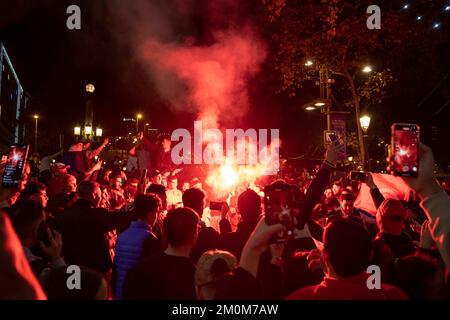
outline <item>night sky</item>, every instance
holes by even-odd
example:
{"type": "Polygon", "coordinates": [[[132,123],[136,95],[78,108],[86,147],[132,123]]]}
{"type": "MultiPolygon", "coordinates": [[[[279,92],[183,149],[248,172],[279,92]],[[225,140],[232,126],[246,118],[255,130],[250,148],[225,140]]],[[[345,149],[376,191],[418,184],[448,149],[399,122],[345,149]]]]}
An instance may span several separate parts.
{"type": "MultiPolygon", "coordinates": [[[[224,7],[220,16],[211,16],[206,0],[196,1],[147,1],[148,7],[134,6],[145,1],[91,0],[82,1],[44,0],[0,0],[0,39],[5,45],[24,88],[31,98],[29,111],[40,113],[42,134],[52,141],[57,141],[57,133],[71,134],[74,125],[84,120],[84,90],[86,83],[94,83],[96,88],[94,102],[95,107],[94,121],[101,125],[107,135],[120,134],[122,119],[142,112],[145,118],[144,122],[150,122],[152,126],[168,131],[174,128],[192,126],[192,121],[197,116],[193,113],[173,112],[166,101],[159,95],[145,65],[136,58],[135,48],[129,38],[132,33],[156,32],[161,40],[176,41],[188,38],[201,45],[209,45],[211,28],[217,28],[231,20],[235,23],[256,19],[251,11],[258,11],[259,0],[245,1],[237,5],[224,7]],[[73,4],[80,5],[82,12],[82,29],[70,31],[66,27],[66,8],[73,4]],[[154,11],[150,16],[138,11],[144,8],[154,11]],[[134,17],[143,24],[130,24],[134,17]]],[[[244,127],[281,128],[281,134],[288,136],[285,147],[289,156],[295,156],[309,151],[318,140],[310,138],[313,134],[319,138],[324,124],[321,114],[307,114],[299,108],[302,104],[317,95],[315,85],[306,85],[300,95],[290,99],[286,94],[277,93],[273,83],[273,71],[268,64],[262,64],[260,73],[248,82],[250,110],[240,123],[244,127]]],[[[438,80],[450,69],[449,60],[450,52],[448,43],[437,50],[439,71],[429,71],[428,78],[418,75],[414,87],[406,88],[400,79],[395,85],[395,93],[386,102],[385,109],[373,117],[374,132],[386,139],[388,135],[388,126],[395,121],[408,121],[420,123],[424,129],[424,136],[431,142],[433,125],[438,128],[440,140],[433,143],[440,146],[438,153],[442,156],[448,153],[450,106],[445,107],[436,117],[431,116],[449,99],[449,77],[445,78],[436,93],[421,107],[416,107],[433,88],[438,80]]],[[[412,53],[410,57],[400,57],[414,65],[414,59],[421,60],[412,53]]],[[[261,30],[262,37],[267,36],[266,30],[261,30]]]]}

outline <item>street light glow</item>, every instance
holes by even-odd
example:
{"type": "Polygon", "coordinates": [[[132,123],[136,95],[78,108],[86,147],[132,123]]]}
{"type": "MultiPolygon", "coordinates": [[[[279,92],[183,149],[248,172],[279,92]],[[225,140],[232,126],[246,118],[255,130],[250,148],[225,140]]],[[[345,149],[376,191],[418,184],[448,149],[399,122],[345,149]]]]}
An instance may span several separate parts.
{"type": "Polygon", "coordinates": [[[140,114],[137,114],[137,118],[140,119],[142,119],[143,115],[142,117],[142,114],[138,113],[140,114]]]}
{"type": "Polygon", "coordinates": [[[74,135],[77,136],[81,135],[81,127],[77,126],[75,127],[74,128],[74,135]]]}
{"type": "Polygon", "coordinates": [[[93,93],[95,90],[95,86],[92,84],[87,84],[86,87],[86,92],[91,93],[93,93]]]}
{"type": "Polygon", "coordinates": [[[309,66],[313,65],[313,62],[311,60],[307,60],[305,64],[305,66],[309,66]]]}
{"type": "Polygon", "coordinates": [[[97,137],[101,137],[103,133],[103,130],[100,128],[96,128],[96,135],[97,137]]]}
{"type": "Polygon", "coordinates": [[[85,134],[87,135],[91,135],[92,133],[92,127],[90,126],[85,126],[85,134]]]}
{"type": "Polygon", "coordinates": [[[33,119],[39,119],[39,117],[36,113],[33,117],[35,118],[33,119]]]}
{"type": "Polygon", "coordinates": [[[364,133],[368,130],[370,124],[371,118],[370,116],[366,115],[360,117],[360,124],[362,129],[364,133]]]}
{"type": "Polygon", "coordinates": [[[314,105],[314,106],[319,107],[321,107],[325,105],[325,103],[323,102],[316,102],[314,105]]]}
{"type": "Polygon", "coordinates": [[[316,109],[314,106],[307,106],[305,109],[305,110],[310,111],[312,111],[316,109]]]}
{"type": "Polygon", "coordinates": [[[372,72],[372,68],[369,66],[365,66],[362,71],[366,73],[368,73],[372,72]]]}

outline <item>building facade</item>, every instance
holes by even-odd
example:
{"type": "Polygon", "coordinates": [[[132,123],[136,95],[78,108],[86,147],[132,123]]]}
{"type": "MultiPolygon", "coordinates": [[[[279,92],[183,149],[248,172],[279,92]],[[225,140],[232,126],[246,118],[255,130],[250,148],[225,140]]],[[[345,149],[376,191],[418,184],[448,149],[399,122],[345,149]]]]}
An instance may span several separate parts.
{"type": "Polygon", "coordinates": [[[0,43],[0,151],[4,154],[7,152],[10,145],[15,144],[22,143],[25,136],[25,127],[24,114],[27,107],[28,99],[21,84],[8,55],[6,49],[2,43],[0,43]]]}

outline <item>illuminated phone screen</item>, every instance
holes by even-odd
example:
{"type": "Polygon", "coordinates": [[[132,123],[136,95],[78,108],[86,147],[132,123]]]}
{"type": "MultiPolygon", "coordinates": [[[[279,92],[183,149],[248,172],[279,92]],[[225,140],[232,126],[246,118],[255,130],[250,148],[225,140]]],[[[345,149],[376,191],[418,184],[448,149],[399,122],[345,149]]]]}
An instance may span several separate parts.
{"type": "Polygon", "coordinates": [[[393,154],[394,158],[394,174],[402,176],[416,176],[418,172],[419,154],[418,155],[419,139],[419,129],[417,125],[406,125],[398,124],[394,126],[393,135],[393,144],[394,150],[393,154]]]}
{"type": "Polygon", "coordinates": [[[9,152],[3,178],[3,187],[13,187],[17,186],[22,178],[23,171],[25,162],[27,157],[28,150],[28,146],[11,146],[9,152]]]}

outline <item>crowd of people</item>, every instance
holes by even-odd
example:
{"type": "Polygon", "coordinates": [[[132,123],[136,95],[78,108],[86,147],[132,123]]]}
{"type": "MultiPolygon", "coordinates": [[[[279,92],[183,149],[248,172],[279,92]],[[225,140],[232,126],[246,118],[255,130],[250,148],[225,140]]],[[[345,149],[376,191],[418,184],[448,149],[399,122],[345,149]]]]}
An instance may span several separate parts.
{"type": "Polygon", "coordinates": [[[27,165],[18,187],[1,190],[0,207],[0,299],[141,299],[162,300],[333,299],[447,299],[449,286],[448,268],[450,264],[450,198],[434,177],[434,161],[431,149],[422,144],[418,178],[403,178],[411,188],[413,194],[407,202],[385,198],[375,183],[371,173],[367,173],[364,181],[354,181],[347,178],[332,180],[342,146],[332,144],[327,148],[324,161],[307,184],[293,186],[279,179],[271,183],[271,187],[283,189],[286,185],[297,201],[276,203],[260,189],[248,188],[236,194],[236,201],[221,202],[220,208],[210,208],[201,180],[181,181],[170,167],[170,143],[164,142],[159,149],[144,140],[133,150],[126,170],[121,166],[104,166],[99,156],[108,143],[106,139],[97,149],[92,150],[90,144],[77,141],[66,151],[45,157],[33,166],[27,165]],[[363,183],[367,186],[376,209],[375,216],[354,205],[363,183]],[[375,288],[368,285],[371,275],[369,266],[379,266],[381,284],[375,288]],[[80,288],[68,286],[73,265],[80,272],[80,288]],[[268,220],[269,209],[281,218],[268,220]],[[286,208],[289,220],[280,215],[286,208]],[[148,160],[151,153],[156,153],[155,161],[148,160]]]}

